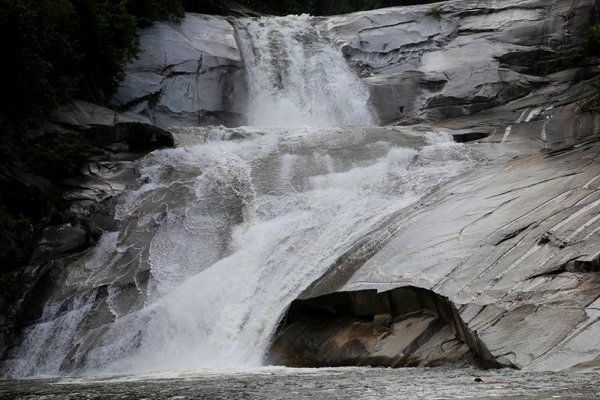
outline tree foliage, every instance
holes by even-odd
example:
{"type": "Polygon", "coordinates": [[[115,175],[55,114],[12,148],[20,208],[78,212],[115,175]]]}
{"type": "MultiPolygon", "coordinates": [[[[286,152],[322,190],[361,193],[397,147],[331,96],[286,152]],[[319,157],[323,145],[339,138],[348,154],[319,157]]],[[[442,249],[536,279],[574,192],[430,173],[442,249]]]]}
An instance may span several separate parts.
{"type": "Polygon", "coordinates": [[[600,24],[593,24],[588,27],[584,33],[583,39],[584,49],[587,55],[596,56],[600,55],[600,24]]]}
{"type": "Polygon", "coordinates": [[[68,94],[75,86],[72,80],[61,71],[74,70],[81,56],[71,38],[75,35],[76,30],[71,21],[77,17],[72,2],[65,0],[0,0],[0,34],[6,71],[2,78],[3,93],[0,97],[2,102],[0,112],[1,123],[12,121],[26,113],[35,114],[46,107],[53,106],[65,100],[68,94]]]}
{"type": "Polygon", "coordinates": [[[6,74],[2,75],[3,92],[0,98],[0,123],[2,127],[20,125],[75,97],[102,103],[113,94],[124,73],[127,61],[136,55],[136,32],[138,28],[157,18],[175,18],[184,14],[180,0],[0,0],[0,37],[6,74]]]}

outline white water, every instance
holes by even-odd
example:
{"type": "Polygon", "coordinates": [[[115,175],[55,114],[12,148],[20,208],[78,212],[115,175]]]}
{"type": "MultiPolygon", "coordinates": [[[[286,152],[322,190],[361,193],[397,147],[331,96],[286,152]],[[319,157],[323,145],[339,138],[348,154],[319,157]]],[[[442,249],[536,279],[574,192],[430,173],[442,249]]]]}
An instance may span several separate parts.
{"type": "MultiPolygon", "coordinates": [[[[258,130],[254,138],[240,141],[220,141],[153,153],[143,161],[143,186],[123,197],[117,210],[127,226],[119,234],[109,233],[70,275],[69,284],[82,291],[109,283],[106,303],[115,321],[100,325],[101,318],[89,313],[93,300],[74,302],[72,311],[55,319],[56,310],[48,310],[46,318],[52,320],[32,327],[21,352],[28,355],[12,365],[8,375],[58,374],[64,355],[79,342],[80,346],[72,355],[82,364],[77,371],[127,373],[204,367],[228,369],[261,365],[272,334],[289,303],[357,241],[391,214],[411,204],[446,180],[472,166],[467,147],[451,142],[447,134],[429,134],[422,150],[402,146],[416,140],[424,133],[403,129],[384,129],[385,134],[374,134],[365,128],[258,130]],[[143,258],[146,247],[150,274],[148,282],[137,287],[139,305],[125,311],[131,301],[124,297],[125,270],[135,268],[128,260],[143,258]],[[111,250],[116,239],[118,251],[111,250]]],[[[200,137],[214,134],[215,128],[197,128],[200,137]]]]}
{"type": "Polygon", "coordinates": [[[353,74],[343,58],[340,51],[326,38],[320,32],[315,19],[307,15],[275,18],[243,19],[237,21],[241,41],[240,46],[247,66],[248,82],[250,89],[249,124],[257,127],[276,126],[288,127],[309,125],[316,126],[373,125],[375,120],[367,106],[368,92],[363,82],[353,74]]]}
{"type": "Polygon", "coordinates": [[[325,125],[372,124],[367,92],[343,61],[341,54],[319,35],[308,16],[239,21],[251,41],[244,44],[251,89],[251,114],[257,126],[305,126],[296,128],[196,128],[174,129],[179,148],[154,152],[142,161],[139,186],[120,197],[115,216],[123,223],[119,232],[107,232],[96,247],[70,266],[65,286],[56,290],[39,323],[29,328],[15,357],[4,364],[5,376],[56,375],[68,370],[77,373],[132,373],[191,368],[245,368],[261,366],[273,333],[289,304],[355,243],[397,211],[408,206],[474,164],[466,147],[452,142],[448,134],[406,128],[308,127],[325,125]]]}

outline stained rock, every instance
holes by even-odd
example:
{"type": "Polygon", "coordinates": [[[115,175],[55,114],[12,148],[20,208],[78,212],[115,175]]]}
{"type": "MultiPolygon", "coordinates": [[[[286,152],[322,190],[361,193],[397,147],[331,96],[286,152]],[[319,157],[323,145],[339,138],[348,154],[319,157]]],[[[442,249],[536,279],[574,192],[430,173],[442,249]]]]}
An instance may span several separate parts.
{"type": "MultiPolygon", "coordinates": [[[[600,145],[596,136],[587,142],[544,154],[522,155],[512,160],[472,171],[437,191],[416,208],[406,210],[364,241],[374,240],[385,243],[371,256],[351,265],[341,265],[316,281],[300,298],[309,299],[334,292],[358,292],[373,289],[384,291],[406,286],[414,286],[433,291],[453,303],[466,327],[484,344],[492,359],[501,364],[532,370],[562,370],[598,357],[600,277],[596,269],[600,248],[597,238],[600,227],[600,220],[597,216],[600,199],[598,172],[600,145]]],[[[343,259],[352,259],[355,248],[343,259]]]]}
{"type": "Polygon", "coordinates": [[[452,363],[473,364],[491,366],[498,366],[475,335],[466,328],[457,311],[449,301],[429,291],[412,287],[406,287],[378,293],[374,290],[336,293],[320,297],[295,301],[291,306],[283,325],[279,330],[269,356],[269,362],[294,367],[310,367],[362,365],[390,367],[447,365],[452,363]]]}

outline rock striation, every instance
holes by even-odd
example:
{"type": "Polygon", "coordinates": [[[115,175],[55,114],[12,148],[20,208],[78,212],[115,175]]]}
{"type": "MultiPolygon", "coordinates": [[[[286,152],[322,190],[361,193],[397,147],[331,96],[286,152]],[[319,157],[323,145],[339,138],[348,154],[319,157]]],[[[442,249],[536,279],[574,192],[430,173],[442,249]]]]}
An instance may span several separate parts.
{"type": "Polygon", "coordinates": [[[371,91],[371,102],[382,124],[396,123],[408,124],[420,121],[448,119],[473,114],[526,96],[539,87],[556,84],[557,78],[548,75],[554,67],[551,60],[568,55],[579,43],[582,32],[598,9],[595,1],[532,0],[478,1],[444,1],[438,4],[376,10],[330,18],[323,22],[324,27],[349,60],[358,68],[371,91]],[[430,15],[429,11],[434,5],[444,10],[442,15],[430,15]]]}
{"type": "Polygon", "coordinates": [[[495,164],[469,173],[442,188],[416,206],[391,217],[387,223],[365,240],[372,247],[366,255],[359,245],[342,258],[353,262],[339,266],[313,284],[301,298],[311,298],[334,292],[352,292],[370,290],[385,291],[400,287],[411,286],[427,289],[449,299],[466,325],[485,345],[494,359],[503,365],[534,370],[559,370],[594,360],[598,355],[600,277],[598,266],[600,248],[597,238],[600,227],[598,212],[600,200],[598,159],[600,148],[597,137],[575,146],[545,153],[519,156],[505,164],[495,164]]]}
{"type": "MultiPolygon", "coordinates": [[[[429,11],[435,4],[375,10],[319,19],[314,28],[335,43],[369,88],[371,96],[370,103],[381,124],[406,124],[452,119],[471,115],[531,96],[541,88],[554,88],[568,82],[585,80],[597,74],[597,68],[579,69],[576,74],[568,77],[563,73],[553,73],[560,69],[557,60],[567,64],[580,43],[583,30],[593,19],[598,7],[595,0],[570,1],[510,0],[491,2],[469,1],[448,1],[437,4],[444,11],[440,16],[430,15],[429,11]]],[[[128,73],[112,103],[113,107],[127,116],[163,127],[173,126],[242,125],[248,120],[248,93],[247,76],[234,25],[223,17],[188,14],[181,24],[158,23],[140,33],[141,54],[128,68],[128,73]]]]}

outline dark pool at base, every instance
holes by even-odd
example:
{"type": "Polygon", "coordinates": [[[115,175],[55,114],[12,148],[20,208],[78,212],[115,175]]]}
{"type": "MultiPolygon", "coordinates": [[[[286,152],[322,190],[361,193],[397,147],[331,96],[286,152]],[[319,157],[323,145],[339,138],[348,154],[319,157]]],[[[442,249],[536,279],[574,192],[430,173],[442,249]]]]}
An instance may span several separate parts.
{"type": "Polygon", "coordinates": [[[483,371],[471,368],[391,369],[351,368],[321,369],[304,369],[267,368],[249,372],[229,372],[201,371],[157,374],[140,377],[129,376],[106,378],[73,378],[0,381],[0,399],[10,400],[23,399],[39,400],[62,399],[158,399],[162,400],[207,399],[215,400],[224,399],[395,399],[600,399],[600,372],[576,373],[528,373],[511,370],[483,371]],[[475,382],[475,378],[481,378],[481,383],[475,382]]]}

